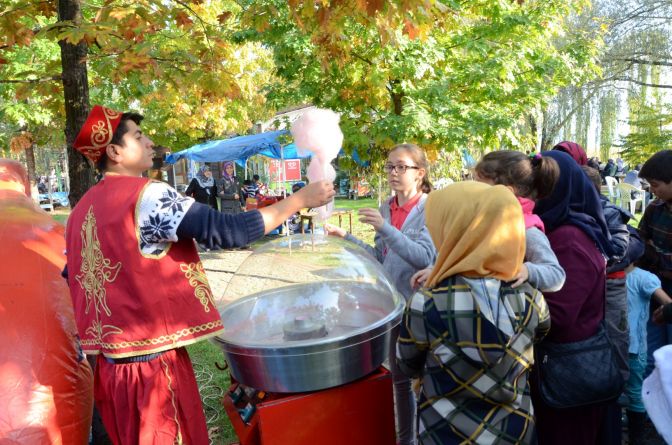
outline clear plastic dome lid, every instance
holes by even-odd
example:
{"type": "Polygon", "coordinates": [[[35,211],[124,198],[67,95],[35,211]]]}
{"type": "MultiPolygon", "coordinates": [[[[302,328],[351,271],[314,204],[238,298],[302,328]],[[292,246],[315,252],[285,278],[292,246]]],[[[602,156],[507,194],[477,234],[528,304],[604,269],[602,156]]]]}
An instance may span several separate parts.
{"type": "Polygon", "coordinates": [[[380,264],[364,249],[353,243],[339,238],[315,234],[278,238],[259,247],[242,264],[230,282],[222,299],[217,303],[226,330],[219,338],[230,344],[248,347],[272,348],[324,343],[355,336],[386,324],[400,317],[405,302],[387,278],[380,264]]]}

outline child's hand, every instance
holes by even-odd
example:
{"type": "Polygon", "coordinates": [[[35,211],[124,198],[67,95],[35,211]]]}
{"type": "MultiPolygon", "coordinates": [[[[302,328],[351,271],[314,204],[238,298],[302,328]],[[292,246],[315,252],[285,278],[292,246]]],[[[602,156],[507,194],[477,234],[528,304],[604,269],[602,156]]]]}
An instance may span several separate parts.
{"type": "Polygon", "coordinates": [[[339,227],[335,226],[331,224],[325,223],[324,228],[325,232],[329,235],[333,236],[337,236],[343,238],[347,235],[347,232],[343,229],[339,227]]]}
{"type": "Polygon", "coordinates": [[[529,276],[529,272],[525,264],[523,264],[519,272],[514,278],[514,280],[515,280],[511,286],[513,288],[515,288],[521,285],[528,280],[529,276]]]}
{"type": "Polygon", "coordinates": [[[369,208],[363,208],[358,210],[359,218],[360,222],[372,225],[375,231],[380,230],[383,226],[385,222],[381,214],[377,209],[369,208]]]}
{"type": "Polygon", "coordinates": [[[659,324],[665,324],[665,322],[663,314],[663,310],[665,306],[666,305],[662,305],[659,307],[653,312],[652,317],[654,323],[659,324]]]}
{"type": "Polygon", "coordinates": [[[431,267],[419,271],[414,274],[411,278],[410,282],[412,289],[415,289],[423,286],[427,280],[433,269],[431,267]]]}

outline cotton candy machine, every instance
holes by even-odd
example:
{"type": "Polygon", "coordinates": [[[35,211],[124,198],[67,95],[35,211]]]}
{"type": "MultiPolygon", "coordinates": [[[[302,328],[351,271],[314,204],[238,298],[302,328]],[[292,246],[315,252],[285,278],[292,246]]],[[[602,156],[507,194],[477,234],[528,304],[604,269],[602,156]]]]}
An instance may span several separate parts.
{"type": "Polygon", "coordinates": [[[354,381],[375,371],[387,357],[392,329],[400,322],[405,300],[394,290],[377,261],[361,248],[339,238],[320,235],[301,235],[276,239],[258,248],[241,266],[230,282],[219,308],[226,332],[216,339],[224,352],[231,374],[240,383],[258,390],[287,393],[321,390],[354,381]]]}

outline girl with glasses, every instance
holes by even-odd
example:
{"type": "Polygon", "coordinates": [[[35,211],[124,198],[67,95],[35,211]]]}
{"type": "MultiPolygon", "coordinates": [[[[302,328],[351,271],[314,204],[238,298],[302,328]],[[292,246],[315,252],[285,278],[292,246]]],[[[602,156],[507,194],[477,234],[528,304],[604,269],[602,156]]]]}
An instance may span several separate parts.
{"type": "MultiPolygon", "coordinates": [[[[416,272],[433,264],[436,256],[434,245],[425,224],[425,203],[432,186],[428,179],[428,164],[424,150],[413,144],[399,144],[390,151],[384,169],[387,174],[388,184],[395,194],[378,209],[366,208],[359,210],[360,221],[371,225],[375,229],[374,248],[338,227],[327,224],[324,229],[331,235],[339,236],[356,243],[365,248],[379,260],[401,294],[408,300],[414,292],[409,283],[411,276],[416,272]]],[[[415,398],[411,388],[411,380],[401,373],[395,362],[395,346],[398,329],[393,335],[390,351],[390,365],[394,380],[395,402],[397,409],[397,424],[400,445],[415,445],[415,398]]]]}

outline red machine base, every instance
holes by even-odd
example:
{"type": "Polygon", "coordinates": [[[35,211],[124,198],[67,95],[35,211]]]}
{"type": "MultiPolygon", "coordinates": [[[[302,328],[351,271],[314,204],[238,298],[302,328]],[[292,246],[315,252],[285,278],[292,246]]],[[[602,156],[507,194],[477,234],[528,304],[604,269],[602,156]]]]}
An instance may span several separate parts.
{"type": "Polygon", "coordinates": [[[224,397],[223,404],[239,439],[239,445],[395,445],[395,433],[392,378],[390,372],[381,367],[369,376],[346,385],[310,393],[286,394],[268,394],[233,383],[224,397]]]}

